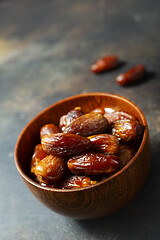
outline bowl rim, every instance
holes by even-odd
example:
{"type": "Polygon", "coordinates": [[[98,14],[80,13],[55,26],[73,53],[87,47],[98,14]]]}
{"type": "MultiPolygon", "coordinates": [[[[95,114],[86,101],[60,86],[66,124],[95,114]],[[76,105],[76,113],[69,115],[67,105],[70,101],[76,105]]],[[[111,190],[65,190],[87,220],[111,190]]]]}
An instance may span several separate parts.
{"type": "Polygon", "coordinates": [[[59,193],[83,191],[89,189],[94,188],[105,183],[106,183],[120,175],[121,173],[126,171],[133,163],[135,160],[140,154],[147,139],[148,131],[148,125],[145,117],[143,113],[139,107],[134,103],[130,100],[126,98],[116,94],[111,93],[99,92],[92,92],[88,93],[84,93],[76,95],[75,95],[65,98],[50,105],[44,109],[32,118],[25,127],[24,127],[19,136],[16,143],[14,153],[14,161],[17,169],[19,173],[23,180],[34,186],[46,191],[59,192],[59,193]],[[64,101],[68,101],[73,100],[79,98],[87,97],[88,96],[104,96],[117,98],[123,100],[123,101],[128,103],[138,111],[142,121],[143,121],[143,124],[145,127],[142,140],[138,150],[132,159],[124,167],[114,174],[109,177],[108,178],[96,183],[96,184],[81,188],[73,189],[61,189],[45,186],[43,186],[31,179],[28,175],[23,172],[20,166],[18,159],[18,147],[21,140],[26,130],[32,123],[34,121],[40,117],[43,113],[60,104],[64,102],[64,101]]]}

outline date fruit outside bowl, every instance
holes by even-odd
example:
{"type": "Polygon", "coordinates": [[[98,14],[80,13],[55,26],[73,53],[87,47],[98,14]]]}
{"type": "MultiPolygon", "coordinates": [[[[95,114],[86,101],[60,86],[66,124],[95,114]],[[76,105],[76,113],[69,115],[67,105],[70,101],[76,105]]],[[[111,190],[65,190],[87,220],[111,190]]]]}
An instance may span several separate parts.
{"type": "Polygon", "coordinates": [[[139,191],[143,185],[149,172],[150,162],[150,141],[147,123],[145,117],[139,108],[129,100],[117,95],[106,93],[88,93],[67,98],[56,103],[50,106],[33,118],[23,130],[19,137],[15,147],[15,163],[18,171],[27,186],[36,198],[42,202],[46,206],[55,212],[63,215],[77,219],[86,219],[102,217],[113,213],[120,209],[130,202],[139,191]],[[60,189],[43,186],[33,180],[32,179],[30,173],[30,163],[34,148],[40,141],[39,133],[42,126],[48,123],[52,122],[58,126],[60,117],[68,112],[77,106],[81,107],[86,114],[96,108],[103,107],[112,108],[119,111],[123,111],[137,117],[140,122],[145,128],[141,144],[137,152],[129,163],[115,174],[102,181],[88,187],[76,189],[60,189]]]}

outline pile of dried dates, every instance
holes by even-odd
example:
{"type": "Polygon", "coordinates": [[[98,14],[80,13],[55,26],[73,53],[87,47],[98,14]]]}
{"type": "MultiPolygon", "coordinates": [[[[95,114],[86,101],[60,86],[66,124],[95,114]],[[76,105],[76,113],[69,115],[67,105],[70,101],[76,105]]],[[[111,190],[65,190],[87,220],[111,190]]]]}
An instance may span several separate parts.
{"type": "Polygon", "coordinates": [[[36,145],[34,151],[31,161],[31,172],[35,178],[41,185],[46,186],[63,189],[72,189],[90,186],[111,176],[122,168],[133,158],[139,147],[142,139],[144,128],[140,123],[137,118],[124,112],[115,110],[110,108],[98,108],[86,114],[85,115],[81,107],[76,107],[65,115],[61,116],[59,123],[59,127],[52,123],[43,126],[40,131],[41,144],[36,145]]]}

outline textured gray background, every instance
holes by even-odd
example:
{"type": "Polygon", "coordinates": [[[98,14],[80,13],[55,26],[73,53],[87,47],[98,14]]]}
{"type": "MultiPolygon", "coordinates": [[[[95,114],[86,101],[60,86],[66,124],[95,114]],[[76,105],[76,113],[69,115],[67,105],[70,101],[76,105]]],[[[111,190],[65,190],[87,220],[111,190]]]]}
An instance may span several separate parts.
{"type": "Polygon", "coordinates": [[[160,2],[156,0],[76,0],[50,0],[46,1],[40,0],[29,0],[25,1],[19,0],[0,0],[0,7],[0,127],[0,236],[0,240],[26,240],[30,239],[37,240],[69,240],[73,239],[78,240],[82,239],[133,240],[156,240],[160,239],[160,176],[159,172],[160,166],[160,81],[159,77],[160,69],[160,2]],[[149,126],[152,144],[152,158],[150,174],[143,188],[134,200],[123,209],[111,216],[95,220],[73,220],[53,213],[34,198],[22,181],[14,165],[14,149],[17,138],[24,127],[34,116],[46,107],[59,100],[76,94],[96,91],[113,93],[118,94],[130,99],[139,106],[146,116],[149,126]],[[119,73],[138,63],[144,64],[149,72],[148,77],[141,84],[125,88],[116,85],[115,76],[119,73]],[[120,69],[96,76],[90,72],[90,65],[96,59],[107,54],[117,54],[125,63],[120,69]]]}

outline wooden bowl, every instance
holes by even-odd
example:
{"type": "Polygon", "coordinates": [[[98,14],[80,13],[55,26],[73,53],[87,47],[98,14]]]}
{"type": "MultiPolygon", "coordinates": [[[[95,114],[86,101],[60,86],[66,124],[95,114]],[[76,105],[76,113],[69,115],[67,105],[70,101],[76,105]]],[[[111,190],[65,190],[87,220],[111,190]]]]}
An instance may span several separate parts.
{"type": "Polygon", "coordinates": [[[67,98],[52,105],[37,115],[24,129],[20,135],[16,144],[15,151],[15,163],[18,171],[27,186],[34,195],[45,205],[57,213],[78,219],[85,219],[101,217],[112,213],[120,209],[124,206],[136,195],[143,185],[146,179],[150,165],[150,141],[147,123],[143,114],[139,108],[130,101],[120,96],[106,93],[88,93],[67,98]],[[46,124],[52,122],[58,125],[60,117],[65,114],[76,106],[81,106],[84,112],[88,112],[98,107],[109,107],[126,112],[137,117],[139,120],[145,127],[144,135],[140,147],[136,154],[126,166],[118,172],[107,179],[94,185],[85,188],[69,190],[64,190],[41,186],[30,178],[30,161],[35,145],[40,142],[39,132],[41,127],[46,124]]]}

